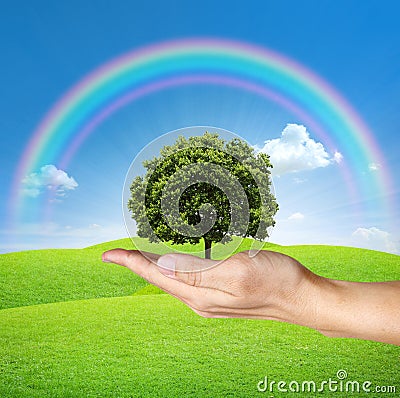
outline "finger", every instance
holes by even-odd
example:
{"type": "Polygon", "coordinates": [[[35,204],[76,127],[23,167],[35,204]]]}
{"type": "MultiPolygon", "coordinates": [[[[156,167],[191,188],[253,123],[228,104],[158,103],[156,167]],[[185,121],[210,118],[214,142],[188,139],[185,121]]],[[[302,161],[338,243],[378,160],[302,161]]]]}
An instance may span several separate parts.
{"type": "Polygon", "coordinates": [[[215,289],[225,291],[224,285],[227,278],[225,266],[220,267],[221,261],[209,260],[186,254],[167,254],[160,257],[157,263],[160,268],[160,272],[169,277],[182,282],[190,286],[215,289]]]}
{"type": "Polygon", "coordinates": [[[109,262],[118,264],[129,268],[125,261],[127,256],[137,256],[136,260],[145,263],[152,262],[156,264],[160,255],[153,253],[135,250],[127,250],[117,248],[119,249],[114,249],[103,253],[102,258],[102,262],[109,262]]]}
{"type": "Polygon", "coordinates": [[[159,287],[163,290],[169,293],[185,302],[190,302],[195,301],[197,292],[193,286],[186,285],[176,280],[170,278],[160,272],[161,269],[153,262],[148,258],[152,258],[156,261],[160,256],[146,252],[146,256],[137,250],[130,251],[122,249],[115,249],[104,253],[103,254],[102,258],[104,262],[109,262],[121,265],[126,267],[149,282],[159,287]]]}

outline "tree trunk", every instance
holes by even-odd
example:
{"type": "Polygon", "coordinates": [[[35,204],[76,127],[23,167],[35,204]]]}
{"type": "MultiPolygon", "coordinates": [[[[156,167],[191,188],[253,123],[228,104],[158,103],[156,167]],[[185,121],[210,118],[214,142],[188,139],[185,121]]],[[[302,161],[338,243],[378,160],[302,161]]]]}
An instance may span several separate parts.
{"type": "Polygon", "coordinates": [[[212,241],[204,238],[205,248],[205,259],[211,259],[211,251],[212,241]]]}

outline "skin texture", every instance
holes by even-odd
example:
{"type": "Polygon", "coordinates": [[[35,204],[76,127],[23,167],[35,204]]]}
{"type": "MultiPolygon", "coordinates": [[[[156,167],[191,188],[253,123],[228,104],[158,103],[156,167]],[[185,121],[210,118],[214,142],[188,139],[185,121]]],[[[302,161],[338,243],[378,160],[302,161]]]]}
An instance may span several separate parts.
{"type": "Polygon", "coordinates": [[[156,254],[114,249],[103,254],[103,261],[119,264],[128,268],[145,279],[183,302],[202,317],[217,318],[226,318],[231,317],[273,320],[297,324],[315,329],[330,337],[347,337],[364,339],[400,345],[400,281],[366,283],[331,280],[314,274],[293,258],[276,252],[262,251],[256,254],[249,252],[241,252],[221,262],[203,259],[185,254],[167,254],[160,257],[156,254]],[[194,272],[181,272],[182,268],[194,272]]]}

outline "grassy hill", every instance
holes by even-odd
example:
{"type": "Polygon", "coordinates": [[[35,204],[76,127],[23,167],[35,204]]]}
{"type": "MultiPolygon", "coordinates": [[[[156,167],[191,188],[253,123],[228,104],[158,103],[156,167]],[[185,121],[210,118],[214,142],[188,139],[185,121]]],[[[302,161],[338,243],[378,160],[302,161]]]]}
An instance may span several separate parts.
{"type": "MultiPolygon", "coordinates": [[[[251,397],[257,395],[257,382],[267,376],[272,380],[309,380],[322,381],[335,376],[339,369],[347,370],[350,380],[371,380],[376,385],[399,384],[399,347],[364,341],[337,339],[328,339],[314,331],[297,326],[268,321],[257,321],[234,319],[206,319],[199,317],[182,304],[167,295],[150,295],[77,301],[11,309],[0,311],[0,397],[58,397],[62,398],[75,397],[251,397]]],[[[303,396],[298,393],[264,396],[303,396]]],[[[335,393],[330,396],[345,397],[349,394],[335,393]]],[[[356,394],[356,396],[375,396],[372,394],[356,394]]]]}
{"type": "MultiPolygon", "coordinates": [[[[78,250],[54,250],[32,251],[0,255],[0,293],[2,309],[0,313],[0,397],[185,397],[189,396],[214,397],[249,397],[257,395],[257,382],[267,376],[271,380],[299,381],[312,380],[319,382],[335,377],[339,369],[347,370],[348,380],[371,381],[373,386],[397,385],[397,394],[360,393],[356,396],[397,396],[400,389],[400,347],[353,339],[329,339],[312,330],[303,327],[275,322],[234,319],[205,319],[198,316],[178,301],[165,294],[153,294],[157,290],[125,268],[101,262],[101,252],[116,247],[133,248],[132,241],[125,239],[78,250]]],[[[400,256],[359,249],[325,246],[281,246],[268,244],[266,248],[291,255],[316,272],[329,277],[366,281],[400,279],[400,256]]],[[[313,396],[312,394],[286,393],[265,393],[269,397],[313,396]]],[[[326,391],[323,396],[348,397],[348,393],[326,391]]],[[[167,247],[149,244],[148,251],[168,251],[167,247]]],[[[252,243],[247,239],[238,250],[245,250],[252,243]]],[[[140,241],[140,248],[147,243],[140,241]]]]}
{"type": "MultiPolygon", "coordinates": [[[[118,247],[133,249],[134,245],[130,239],[123,239],[81,249],[57,249],[19,252],[0,255],[0,309],[37,304],[93,298],[126,296],[131,295],[146,287],[140,293],[155,293],[156,289],[147,287],[148,283],[119,265],[101,263],[101,254],[106,250],[118,247]]],[[[282,252],[295,258],[316,273],[333,278],[359,281],[398,280],[400,273],[400,257],[386,253],[345,247],[323,246],[282,246],[266,243],[265,249],[282,252]]],[[[168,252],[167,246],[148,243],[145,239],[135,238],[140,248],[162,254],[168,252]]],[[[247,250],[251,245],[251,239],[244,239],[236,251],[247,250]]],[[[179,248],[188,251],[192,250],[194,246],[184,245],[179,248]]],[[[218,251],[214,254],[218,259],[218,251]]],[[[200,250],[200,246],[194,249],[200,250]]]]}

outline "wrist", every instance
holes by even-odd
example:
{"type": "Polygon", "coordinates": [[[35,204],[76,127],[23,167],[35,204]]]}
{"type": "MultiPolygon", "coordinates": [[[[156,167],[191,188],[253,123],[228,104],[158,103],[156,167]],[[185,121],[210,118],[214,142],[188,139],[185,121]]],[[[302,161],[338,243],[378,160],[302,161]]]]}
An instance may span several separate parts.
{"type": "Polygon", "coordinates": [[[328,283],[329,285],[329,280],[313,273],[309,270],[298,263],[296,267],[290,270],[290,275],[282,275],[282,279],[279,284],[281,287],[278,293],[273,295],[274,299],[272,305],[265,311],[270,315],[265,317],[267,319],[273,319],[317,329],[320,324],[318,313],[322,312],[320,299],[328,283]]]}
{"type": "Polygon", "coordinates": [[[283,321],[296,324],[314,329],[329,337],[338,337],[350,334],[348,317],[351,313],[348,308],[353,300],[351,293],[350,282],[339,281],[326,278],[315,274],[304,267],[301,271],[296,283],[292,287],[286,286],[285,290],[280,296],[279,302],[276,306],[278,309],[276,318],[283,321]]]}
{"type": "Polygon", "coordinates": [[[354,316],[352,309],[352,304],[355,300],[351,287],[352,282],[340,281],[318,276],[317,282],[314,286],[314,291],[311,298],[312,313],[309,319],[309,324],[307,326],[317,330],[326,336],[331,337],[356,337],[351,334],[352,317],[354,316]]]}

